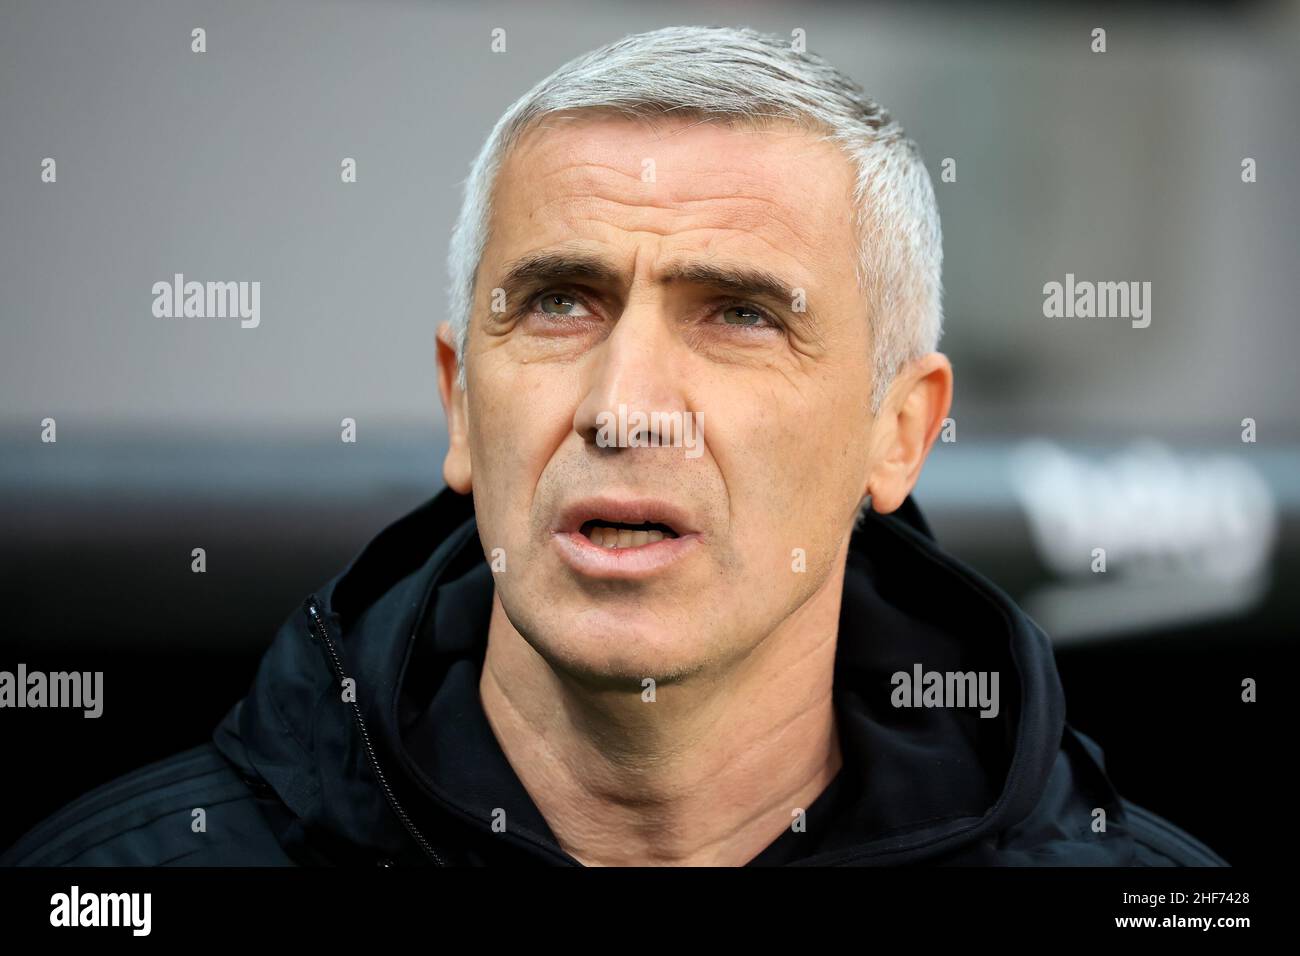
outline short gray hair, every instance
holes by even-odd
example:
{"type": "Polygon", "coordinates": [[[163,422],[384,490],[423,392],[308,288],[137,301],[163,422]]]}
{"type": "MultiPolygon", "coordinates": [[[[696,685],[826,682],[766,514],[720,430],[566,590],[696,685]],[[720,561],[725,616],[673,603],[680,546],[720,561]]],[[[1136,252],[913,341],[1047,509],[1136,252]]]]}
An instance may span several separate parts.
{"type": "Polygon", "coordinates": [[[472,166],[448,253],[451,311],[461,387],[465,387],[464,357],[478,266],[487,243],[493,185],[507,152],[540,119],[552,113],[591,110],[643,118],[672,115],[758,124],[778,119],[793,122],[840,146],[856,168],[854,223],[860,237],[856,268],[858,286],[871,297],[874,383],[871,408],[877,412],[897,371],[906,363],[936,349],[942,328],[941,229],[931,180],[918,149],[886,110],[866,96],[859,86],[816,54],[794,50],[790,41],[746,28],[671,27],[624,38],[566,63],[514,103],[497,122],[472,166]]]}

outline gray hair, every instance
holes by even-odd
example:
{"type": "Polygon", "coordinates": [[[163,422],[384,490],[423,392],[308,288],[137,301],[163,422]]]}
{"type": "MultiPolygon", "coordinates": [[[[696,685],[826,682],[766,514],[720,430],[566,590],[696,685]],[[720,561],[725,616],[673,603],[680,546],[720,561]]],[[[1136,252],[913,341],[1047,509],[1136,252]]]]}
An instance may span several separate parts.
{"type": "Polygon", "coordinates": [[[855,269],[859,287],[872,307],[873,413],[878,410],[897,371],[906,363],[936,349],[942,327],[941,230],[931,181],[918,149],[886,110],[866,96],[858,85],[815,54],[795,50],[787,40],[745,28],[671,27],[624,38],[566,63],[514,103],[497,122],[471,168],[449,252],[451,312],[461,388],[466,387],[464,361],[477,269],[487,242],[493,184],[507,152],[537,121],[550,114],[589,109],[647,119],[668,114],[755,124],[783,120],[793,122],[840,146],[856,168],[853,221],[860,239],[855,269]]]}

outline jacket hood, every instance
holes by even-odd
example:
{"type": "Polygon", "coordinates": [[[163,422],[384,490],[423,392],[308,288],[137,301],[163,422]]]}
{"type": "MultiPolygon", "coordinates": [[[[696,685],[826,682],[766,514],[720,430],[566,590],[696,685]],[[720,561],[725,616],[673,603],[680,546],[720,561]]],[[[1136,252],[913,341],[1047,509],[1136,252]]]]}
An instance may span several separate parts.
{"type": "MultiPolygon", "coordinates": [[[[512,815],[508,834],[492,832],[492,798],[474,772],[477,759],[503,760],[483,718],[455,702],[451,688],[475,688],[485,646],[493,582],[478,539],[471,498],[445,490],[379,534],[346,569],[288,618],[266,653],[249,692],[216,727],[214,743],[267,799],[267,815],[287,853],[303,862],[453,863],[501,860],[572,864],[535,811],[512,815]]],[[[999,589],[939,548],[911,498],[894,515],[869,514],[850,539],[836,656],[834,697],[844,765],[835,839],[799,864],[997,863],[1024,862],[1125,863],[1133,852],[1129,840],[1087,840],[1094,807],[1120,819],[1122,812],[1094,744],[1066,727],[1064,699],[1049,643],[1039,628],[999,589]],[[926,671],[998,674],[997,716],[982,717],[978,707],[894,707],[895,673],[912,673],[926,671]]],[[[517,802],[530,807],[520,785],[517,802]]]]}

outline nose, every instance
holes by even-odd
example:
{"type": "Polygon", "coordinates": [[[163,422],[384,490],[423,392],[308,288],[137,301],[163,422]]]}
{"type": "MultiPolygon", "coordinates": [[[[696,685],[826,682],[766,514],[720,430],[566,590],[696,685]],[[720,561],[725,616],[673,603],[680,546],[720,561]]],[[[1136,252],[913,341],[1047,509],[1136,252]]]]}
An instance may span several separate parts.
{"type": "Polygon", "coordinates": [[[594,350],[586,371],[590,383],[574,415],[573,428],[589,446],[604,448],[659,446],[671,444],[674,436],[657,434],[662,425],[675,412],[687,412],[684,390],[685,355],[661,300],[651,293],[637,298],[629,298],[610,335],[594,350]],[[626,428],[618,427],[625,420],[626,428]]]}

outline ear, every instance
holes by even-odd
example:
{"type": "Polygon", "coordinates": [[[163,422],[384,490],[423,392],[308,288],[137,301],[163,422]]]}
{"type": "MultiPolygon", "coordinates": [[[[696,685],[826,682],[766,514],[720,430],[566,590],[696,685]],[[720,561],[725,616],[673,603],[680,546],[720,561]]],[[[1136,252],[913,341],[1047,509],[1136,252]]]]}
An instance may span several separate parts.
{"type": "Polygon", "coordinates": [[[885,515],[899,508],[915,485],[927,456],[942,427],[951,405],[953,386],[953,374],[950,362],[944,355],[935,351],[911,363],[896,376],[872,428],[871,442],[872,454],[866,491],[871,495],[872,509],[885,515]]]}
{"type": "Polygon", "coordinates": [[[468,436],[468,412],[465,391],[459,386],[456,352],[450,322],[443,321],[437,330],[437,354],[439,389],[448,429],[449,445],[443,468],[444,480],[449,487],[462,495],[471,492],[471,463],[468,436]]]}

